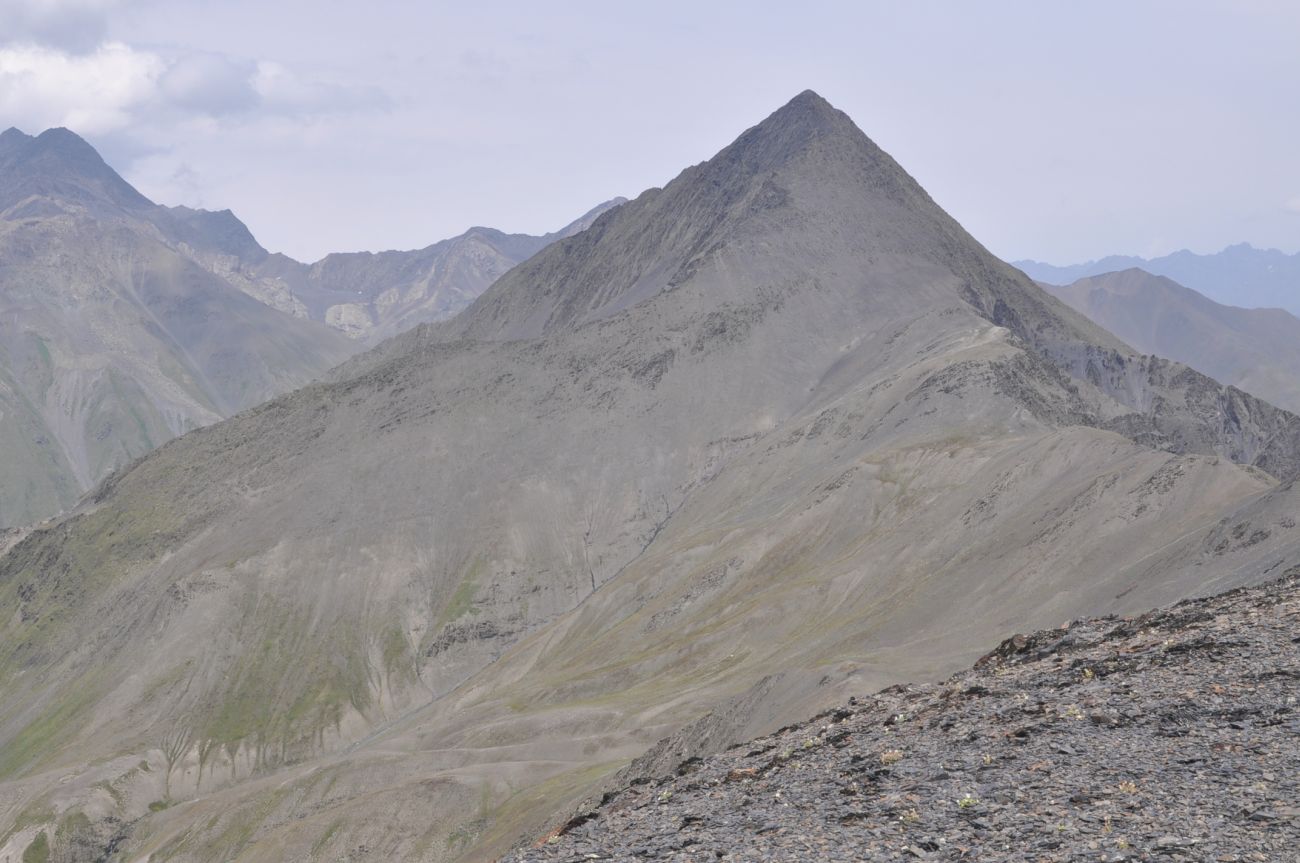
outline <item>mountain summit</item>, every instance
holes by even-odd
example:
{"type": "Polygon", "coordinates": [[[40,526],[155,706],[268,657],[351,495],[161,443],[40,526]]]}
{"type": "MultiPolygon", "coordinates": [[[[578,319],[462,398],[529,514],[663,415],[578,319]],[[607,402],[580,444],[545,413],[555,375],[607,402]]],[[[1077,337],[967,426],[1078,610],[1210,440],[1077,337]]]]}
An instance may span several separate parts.
{"type": "MultiPolygon", "coordinates": [[[[844,115],[812,91],[805,91],[708,161],[688,169],[663,189],[652,189],[593,225],[593,229],[564,243],[565,254],[540,256],[502,279],[448,331],[473,339],[531,338],[608,316],[683,282],[712,257],[733,248],[742,254],[763,235],[783,245],[828,243],[849,254],[846,244],[870,236],[900,246],[918,246],[919,239],[908,235],[920,228],[930,233],[951,231],[948,221],[912,178],[872,142],[844,115]],[[617,262],[598,254],[597,250],[619,249],[617,262]],[[856,223],[857,238],[843,236],[843,225],[856,223]]],[[[806,253],[794,259],[802,267],[806,253]]]]}
{"type": "Polygon", "coordinates": [[[32,138],[11,127],[0,140],[0,213],[28,200],[38,210],[53,203],[63,203],[89,208],[101,215],[115,207],[136,211],[149,209],[155,206],[109,167],[94,148],[74,132],[64,128],[51,128],[32,138]]]}
{"type": "Polygon", "coordinates": [[[661,771],[881,686],[955,671],[1005,635],[1082,615],[1142,609],[1196,592],[1257,581],[1300,548],[1294,477],[1300,470],[1300,419],[1180,365],[1140,355],[993,258],[841,114],[806,92],[706,162],[614,209],[505,274],[459,318],[404,333],[317,383],[171,442],[110,479],[63,522],[25,537],[0,557],[0,797],[21,802],[0,854],[20,855],[39,835],[152,860],[486,859],[503,852],[639,756],[661,771]]]}

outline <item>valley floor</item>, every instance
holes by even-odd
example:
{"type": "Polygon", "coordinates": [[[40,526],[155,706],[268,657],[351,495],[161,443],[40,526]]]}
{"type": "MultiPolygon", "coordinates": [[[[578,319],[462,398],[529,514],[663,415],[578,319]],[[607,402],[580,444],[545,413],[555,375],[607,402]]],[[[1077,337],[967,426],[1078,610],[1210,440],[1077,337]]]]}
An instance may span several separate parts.
{"type": "Polygon", "coordinates": [[[1300,566],[1278,582],[1177,605],[1133,619],[1103,618],[1008,640],[971,670],[937,685],[895,688],[701,761],[685,764],[674,778],[641,781],[611,795],[511,861],[703,860],[1256,861],[1295,861],[1300,844],[1300,566]]]}

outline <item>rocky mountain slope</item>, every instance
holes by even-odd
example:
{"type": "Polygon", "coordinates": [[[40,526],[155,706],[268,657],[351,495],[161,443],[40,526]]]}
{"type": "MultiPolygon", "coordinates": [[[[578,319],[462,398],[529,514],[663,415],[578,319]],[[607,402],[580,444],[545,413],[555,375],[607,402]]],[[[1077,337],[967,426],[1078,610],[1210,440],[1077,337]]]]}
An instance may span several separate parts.
{"type": "Polygon", "coordinates": [[[168,444],[106,483],[64,522],[29,534],[0,557],[0,841],[0,854],[21,852],[37,833],[132,860],[489,859],[668,736],[675,756],[707,753],[892,683],[950,674],[1008,633],[1087,614],[1129,611],[1270,577],[1300,546],[1295,513],[1300,419],[1178,364],[1141,355],[991,256],[844,115],[811,92],[800,95],[715,156],[514,267],[457,319],[408,331],[305,388],[168,444]]]}
{"type": "Polygon", "coordinates": [[[1133,617],[1075,621],[1058,628],[1010,638],[970,670],[933,685],[898,685],[708,758],[683,762],[669,775],[648,775],[636,764],[596,806],[587,807],[512,861],[671,860],[1136,860],[1282,861],[1300,845],[1300,752],[1294,744],[1300,723],[1300,565],[1280,581],[1133,617]]]}
{"type": "Polygon", "coordinates": [[[1300,411],[1300,319],[1281,309],[1247,309],[1221,305],[1167,278],[1134,269],[1085,278],[1064,287],[1044,285],[1045,289],[1141,351],[1181,361],[1209,376],[1255,394],[1287,410],[1300,411]]]}
{"type": "Polygon", "coordinates": [[[1130,256],[1111,256],[1081,264],[1058,266],[1031,260],[1015,261],[1015,265],[1037,280],[1056,285],[1066,285],[1083,278],[1134,268],[1165,277],[1196,291],[1223,305],[1252,308],[1280,308],[1300,317],[1300,254],[1287,254],[1275,249],[1257,249],[1246,243],[1239,243],[1212,254],[1198,254],[1185,250],[1152,259],[1130,256]]]}
{"type": "Polygon", "coordinates": [[[179,220],[221,219],[221,215],[157,208],[111,170],[91,147],[71,132],[55,129],[33,138],[11,129],[0,135],[0,527],[26,524],[67,508],[104,476],[173,437],[301,385],[352,354],[355,346],[328,328],[287,316],[249,298],[178,252],[172,237],[179,220]]]}
{"type": "Polygon", "coordinates": [[[512,235],[481,227],[417,251],[331,255],[310,266],[267,252],[232,212],[157,206],[120,178],[85,141],[66,129],[52,129],[34,138],[12,128],[0,135],[0,459],[0,527],[32,523],[68,507],[107,473],[175,436],[302,385],[373,342],[417,324],[455,315],[505,271],[556,240],[579,231],[622,198],[607,202],[558,232],[542,236],[512,235]]]}

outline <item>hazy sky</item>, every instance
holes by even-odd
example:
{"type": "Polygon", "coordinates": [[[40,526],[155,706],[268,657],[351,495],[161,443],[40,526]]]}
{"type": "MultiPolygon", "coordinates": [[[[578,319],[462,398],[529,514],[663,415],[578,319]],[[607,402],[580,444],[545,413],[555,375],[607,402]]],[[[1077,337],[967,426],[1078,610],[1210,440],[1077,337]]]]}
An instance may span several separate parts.
{"type": "Polygon", "coordinates": [[[329,251],[419,247],[478,223],[533,234],[555,229],[602,200],[664,184],[686,166],[707,158],[804,88],[813,88],[847,112],[995,254],[1065,263],[1116,253],[1159,255],[1182,247],[1211,252],[1238,240],[1300,252],[1300,1],[1054,2],[609,2],[504,3],[137,0],[0,0],[0,128],[66,125],[88,138],[131,181],[157,202],[234,209],[266,246],[311,261],[329,251]]]}

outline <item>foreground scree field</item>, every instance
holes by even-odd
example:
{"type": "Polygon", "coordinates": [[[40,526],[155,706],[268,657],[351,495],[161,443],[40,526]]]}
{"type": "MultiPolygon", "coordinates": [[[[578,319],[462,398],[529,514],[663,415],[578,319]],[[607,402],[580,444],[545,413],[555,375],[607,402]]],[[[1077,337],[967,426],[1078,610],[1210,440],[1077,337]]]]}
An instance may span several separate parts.
{"type": "Polygon", "coordinates": [[[711,757],[683,762],[670,777],[636,777],[511,861],[745,860],[1214,861],[1291,861],[1300,844],[1300,573],[1280,581],[1126,619],[1091,619],[1007,640],[970,670],[933,686],[898,685],[711,757]]]}

